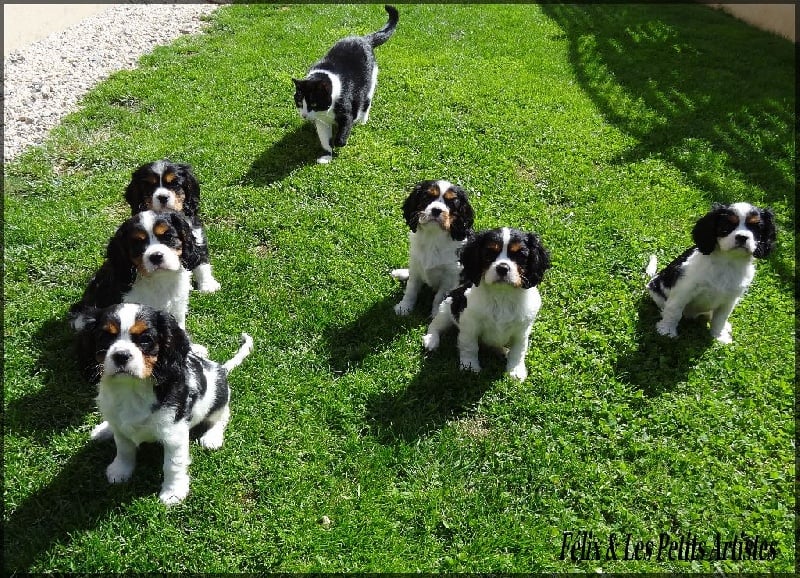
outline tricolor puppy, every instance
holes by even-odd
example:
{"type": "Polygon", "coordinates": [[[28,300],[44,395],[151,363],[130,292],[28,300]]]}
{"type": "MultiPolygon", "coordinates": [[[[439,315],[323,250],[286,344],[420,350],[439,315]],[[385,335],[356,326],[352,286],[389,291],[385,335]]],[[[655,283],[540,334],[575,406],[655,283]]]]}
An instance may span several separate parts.
{"type": "Polygon", "coordinates": [[[133,215],[148,210],[162,211],[173,210],[183,214],[193,233],[199,262],[192,271],[198,290],[202,292],[215,292],[221,287],[212,274],[206,238],[201,220],[199,216],[200,187],[190,165],[176,163],[163,159],[140,166],[132,175],[131,180],[126,189],[125,198],[130,206],[133,215]]]}
{"type": "Polygon", "coordinates": [[[711,334],[717,340],[726,344],[732,342],[731,328],[728,318],[736,304],[744,294],[755,274],[754,259],[768,257],[774,248],[776,236],[773,213],[770,209],[762,209],[743,202],[729,205],[713,204],[711,211],[697,221],[691,233],[695,244],[656,275],[657,259],[653,254],[645,271],[650,278],[646,288],[663,314],[656,327],[659,334],[677,338],[677,326],[682,317],[693,318],[702,317],[710,321],[711,334]]]}
{"type": "Polygon", "coordinates": [[[541,306],[541,298],[537,288],[550,264],[549,256],[536,234],[508,228],[484,231],[471,238],[461,251],[464,283],[450,293],[442,303],[422,340],[426,350],[433,350],[438,347],[441,333],[454,324],[459,328],[458,345],[461,368],[479,372],[481,368],[478,358],[480,344],[507,351],[507,371],[513,377],[523,381],[527,376],[525,361],[531,329],[541,306]]]}
{"type": "Polygon", "coordinates": [[[94,307],[101,308],[122,302],[143,304],[166,311],[174,315],[180,327],[184,329],[191,287],[191,271],[199,264],[200,258],[190,226],[181,214],[173,211],[158,212],[144,211],[133,216],[121,224],[107,246],[105,260],[86,288],[81,299],[70,308],[69,316],[72,327],[79,332],[86,324],[86,311],[94,307]]]}
{"type": "Polygon", "coordinates": [[[241,347],[234,357],[222,365],[192,353],[187,335],[170,314],[137,304],[120,304],[101,310],[95,310],[86,323],[85,346],[92,351],[102,374],[99,384],[98,407],[105,421],[93,430],[92,439],[114,438],[117,455],[105,471],[110,484],[129,480],[135,467],[137,447],[144,442],[158,442],[164,446],[163,483],[159,498],[166,504],[179,503],[189,492],[190,439],[197,439],[204,448],[216,449],[222,446],[226,427],[230,414],[227,374],[247,357],[252,350],[252,338],[243,332],[241,347]]]}
{"type": "Polygon", "coordinates": [[[427,180],[416,184],[402,206],[404,218],[409,228],[409,269],[393,269],[391,276],[407,283],[403,299],[394,307],[397,315],[409,315],[416,303],[419,291],[424,284],[430,287],[435,291],[431,316],[435,315],[446,293],[459,285],[461,268],[457,254],[472,231],[474,213],[464,189],[445,180],[427,180]]]}

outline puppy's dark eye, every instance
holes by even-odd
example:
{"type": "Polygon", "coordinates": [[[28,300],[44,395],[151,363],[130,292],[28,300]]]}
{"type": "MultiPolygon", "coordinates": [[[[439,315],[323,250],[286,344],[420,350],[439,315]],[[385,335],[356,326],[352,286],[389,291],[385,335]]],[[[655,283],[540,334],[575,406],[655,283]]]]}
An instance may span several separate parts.
{"type": "Polygon", "coordinates": [[[146,334],[143,334],[134,340],[141,346],[151,346],[154,342],[154,340],[150,336],[146,334]]]}

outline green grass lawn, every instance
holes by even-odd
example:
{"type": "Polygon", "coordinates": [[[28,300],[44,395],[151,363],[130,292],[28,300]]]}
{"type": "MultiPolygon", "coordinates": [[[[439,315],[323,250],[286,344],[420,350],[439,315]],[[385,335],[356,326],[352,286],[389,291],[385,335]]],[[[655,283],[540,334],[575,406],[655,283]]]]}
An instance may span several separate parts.
{"type": "Polygon", "coordinates": [[[138,70],[118,72],[91,92],[45,143],[4,167],[4,570],[10,572],[424,571],[791,572],[795,567],[794,336],[795,63],[793,45],[700,5],[549,5],[401,5],[397,32],[376,54],[381,71],[369,125],[357,127],[334,163],[319,166],[317,134],[294,111],[292,76],[298,77],[340,37],[382,28],[387,16],[380,5],[237,5],[220,8],[207,35],[179,40],[142,58],[138,70]],[[114,455],[113,444],[88,441],[98,421],[93,388],[79,378],[65,315],[102,259],[106,242],[129,212],[122,195],[133,168],[162,156],[192,164],[202,185],[202,206],[219,293],[192,295],[187,328],[220,361],[232,356],[242,330],[254,335],[255,351],[232,375],[232,417],[223,449],[214,453],[192,445],[191,494],[183,504],[167,509],[158,501],[162,449],[145,445],[131,483],[109,487],[103,471],[114,455]],[[445,177],[470,191],[478,229],[508,225],[538,232],[554,263],[540,287],[543,304],[526,361],[531,376],[522,384],[503,375],[503,359],[483,351],[483,374],[460,373],[453,333],[434,354],[423,355],[421,343],[433,294],[424,293],[413,316],[398,319],[392,310],[403,290],[388,272],[407,263],[407,238],[400,205],[415,181],[445,177]],[[698,323],[682,322],[675,341],[656,335],[657,311],[644,293],[643,269],[651,252],[664,264],[691,245],[690,229],[713,201],[771,205],[780,228],[777,252],[759,264],[754,283],[732,316],[735,344],[716,345],[698,323]],[[657,553],[660,536],[704,542],[707,549],[744,533],[774,546],[773,560],[672,560],[657,553]],[[566,532],[592,531],[602,560],[561,559],[566,532]],[[649,560],[622,560],[627,537],[656,546],[649,560]],[[619,560],[605,559],[613,535],[619,560]]]}

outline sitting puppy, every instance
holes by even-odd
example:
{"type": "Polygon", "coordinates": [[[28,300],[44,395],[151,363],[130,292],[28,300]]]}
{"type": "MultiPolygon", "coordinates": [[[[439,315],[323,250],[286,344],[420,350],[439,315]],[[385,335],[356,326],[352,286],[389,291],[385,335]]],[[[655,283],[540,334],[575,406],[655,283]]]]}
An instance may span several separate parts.
{"type": "Polygon", "coordinates": [[[656,327],[659,334],[677,338],[677,325],[682,317],[692,318],[703,317],[709,319],[711,334],[717,341],[727,344],[732,342],[731,327],[727,318],[750,284],[755,274],[754,259],[769,256],[775,245],[776,233],[772,211],[741,202],[726,206],[715,202],[710,212],[697,221],[691,233],[695,244],[676,259],[657,275],[657,259],[653,254],[645,272],[651,278],[645,287],[663,314],[656,327]]]}
{"type": "Polygon", "coordinates": [[[190,226],[181,214],[171,211],[162,212],[144,211],[129,218],[119,227],[107,246],[105,261],[86,287],[81,300],[70,307],[69,318],[71,326],[79,332],[86,325],[86,312],[94,307],[100,308],[119,303],[139,303],[163,310],[174,315],[180,327],[184,329],[191,286],[191,271],[199,264],[200,258],[190,226]]]}
{"type": "Polygon", "coordinates": [[[222,365],[192,353],[187,335],[170,314],[137,304],[121,304],[102,309],[95,309],[87,316],[86,347],[92,350],[102,376],[99,383],[98,406],[105,421],[92,431],[92,440],[113,437],[116,445],[116,457],[105,471],[110,484],[129,480],[135,467],[136,449],[142,442],[160,442],[164,447],[164,479],[159,498],[166,504],[179,503],[189,492],[189,441],[196,438],[204,448],[216,449],[222,446],[226,426],[230,416],[227,374],[249,355],[253,347],[252,338],[243,332],[241,347],[234,357],[222,365]]]}
{"type": "Polygon", "coordinates": [[[165,159],[143,165],[134,172],[126,189],[125,198],[131,208],[132,215],[148,210],[162,211],[171,210],[182,213],[192,230],[195,240],[195,246],[199,261],[192,271],[198,290],[209,293],[217,291],[221,286],[212,274],[206,238],[199,215],[200,188],[197,180],[188,164],[177,164],[165,159]]]}
{"type": "Polygon", "coordinates": [[[444,180],[426,180],[417,184],[406,199],[402,207],[405,220],[409,227],[409,269],[393,269],[392,276],[407,283],[403,299],[394,307],[397,315],[409,315],[417,300],[419,290],[425,284],[436,290],[431,316],[435,315],[447,292],[457,287],[459,283],[461,267],[457,253],[472,232],[474,213],[464,190],[444,180]]]}
{"type": "Polygon", "coordinates": [[[478,359],[479,343],[507,351],[507,371],[514,378],[524,380],[527,376],[525,361],[530,331],[541,306],[541,299],[537,288],[550,264],[549,255],[535,234],[507,228],[484,231],[473,237],[463,248],[460,257],[463,267],[464,284],[452,291],[442,303],[422,342],[429,352],[438,347],[441,333],[454,324],[459,328],[458,343],[461,368],[479,372],[481,368],[478,359]]]}

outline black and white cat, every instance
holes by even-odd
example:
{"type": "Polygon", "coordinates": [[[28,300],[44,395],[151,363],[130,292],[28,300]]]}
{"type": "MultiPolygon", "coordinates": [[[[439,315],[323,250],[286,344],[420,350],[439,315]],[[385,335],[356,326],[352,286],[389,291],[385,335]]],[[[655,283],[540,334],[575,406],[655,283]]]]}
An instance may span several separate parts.
{"type": "Polygon", "coordinates": [[[326,55],[312,66],[304,80],[292,79],[296,88],[294,99],[299,114],[305,119],[315,123],[321,146],[327,153],[318,159],[319,164],[332,161],[333,147],[340,147],[346,144],[354,122],[367,122],[377,81],[378,70],[373,49],[388,41],[395,29],[399,18],[398,11],[391,5],[384,7],[390,18],[382,30],[364,36],[350,36],[336,42],[326,55]]]}

